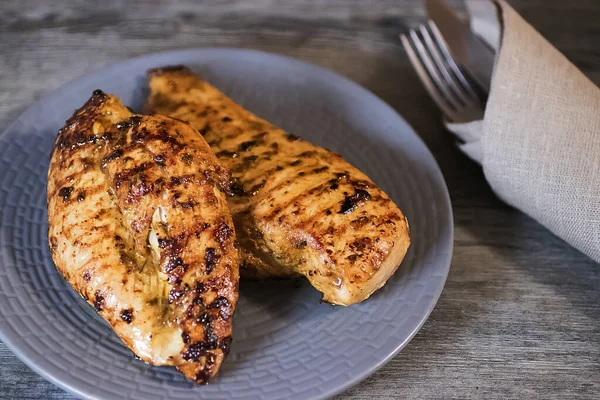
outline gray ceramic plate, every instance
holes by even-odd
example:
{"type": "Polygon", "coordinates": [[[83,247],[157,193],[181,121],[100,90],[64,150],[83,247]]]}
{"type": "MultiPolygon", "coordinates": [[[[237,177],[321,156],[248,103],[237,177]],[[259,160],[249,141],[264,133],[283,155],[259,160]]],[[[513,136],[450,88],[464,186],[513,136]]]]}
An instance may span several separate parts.
{"type": "Polygon", "coordinates": [[[416,134],[396,112],[371,93],[337,74],[293,59],[254,51],[227,49],[198,49],[154,54],[116,64],[79,78],[35,103],[0,136],[0,337],[25,363],[58,386],[86,398],[179,399],[301,399],[329,397],[364,379],[401,350],[424,323],[441,293],[449,268],[453,238],[453,223],[448,193],[442,176],[430,152],[416,134]],[[90,306],[63,280],[53,265],[47,243],[46,172],[53,141],[64,121],[98,88],[114,94],[137,110],[142,106],[146,93],[145,70],[167,64],[186,64],[251,111],[297,135],[338,152],[378,183],[404,211],[410,223],[413,246],[399,269],[385,287],[363,303],[344,308],[319,303],[320,294],[306,283],[272,282],[243,282],[234,322],[234,344],[217,380],[207,386],[195,386],[169,367],[152,367],[138,361],[90,306]]]}

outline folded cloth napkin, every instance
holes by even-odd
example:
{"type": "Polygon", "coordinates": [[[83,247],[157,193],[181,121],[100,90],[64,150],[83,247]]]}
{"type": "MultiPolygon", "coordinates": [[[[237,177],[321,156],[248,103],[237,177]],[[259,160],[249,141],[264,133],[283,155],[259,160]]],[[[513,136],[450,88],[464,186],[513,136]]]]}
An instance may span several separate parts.
{"type": "Polygon", "coordinates": [[[447,127],[465,142],[460,147],[468,156],[481,164],[488,182],[501,199],[530,215],[554,233],[596,261],[600,263],[600,89],[586,77],[504,1],[474,1],[467,1],[473,31],[497,51],[490,92],[483,120],[460,123],[448,123],[447,127]]]}

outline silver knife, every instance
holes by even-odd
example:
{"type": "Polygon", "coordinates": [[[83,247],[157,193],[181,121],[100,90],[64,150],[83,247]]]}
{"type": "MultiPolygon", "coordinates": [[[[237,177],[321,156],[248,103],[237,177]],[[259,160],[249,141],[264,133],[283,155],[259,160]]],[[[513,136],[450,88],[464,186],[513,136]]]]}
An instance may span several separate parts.
{"type": "Polygon", "coordinates": [[[426,6],[429,17],[433,20],[439,30],[449,49],[455,61],[467,71],[487,94],[489,92],[495,57],[495,52],[473,33],[468,24],[464,22],[449,8],[440,0],[426,0],[426,6]]]}

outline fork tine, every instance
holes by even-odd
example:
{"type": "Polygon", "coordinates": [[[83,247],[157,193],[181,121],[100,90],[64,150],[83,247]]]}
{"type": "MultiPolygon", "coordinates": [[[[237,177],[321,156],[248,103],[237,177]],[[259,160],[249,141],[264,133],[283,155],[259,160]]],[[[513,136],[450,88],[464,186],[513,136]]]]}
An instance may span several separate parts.
{"type": "Polygon", "coordinates": [[[408,36],[401,33],[400,38],[406,51],[410,61],[421,81],[434,101],[444,114],[448,116],[452,119],[456,119],[456,114],[454,109],[445,99],[431,79],[430,75],[427,72],[415,51],[408,36]]]}
{"type": "Polygon", "coordinates": [[[428,23],[429,27],[434,39],[441,51],[447,63],[450,67],[454,73],[473,102],[478,102],[480,101],[479,97],[474,90],[469,82],[465,77],[455,62],[449,51],[447,46],[439,30],[433,21],[429,20],[428,23]]]}
{"type": "Polygon", "coordinates": [[[443,77],[450,88],[458,98],[462,104],[466,105],[472,103],[460,82],[455,78],[450,69],[443,61],[440,52],[428,30],[426,25],[420,25],[419,28],[425,44],[429,52],[443,77]]]}
{"type": "Polygon", "coordinates": [[[461,105],[456,96],[449,90],[448,85],[444,82],[431,57],[426,50],[421,39],[419,37],[416,31],[414,29],[409,32],[410,37],[412,40],[416,50],[429,74],[438,88],[442,93],[449,104],[455,109],[459,109],[461,105]]]}

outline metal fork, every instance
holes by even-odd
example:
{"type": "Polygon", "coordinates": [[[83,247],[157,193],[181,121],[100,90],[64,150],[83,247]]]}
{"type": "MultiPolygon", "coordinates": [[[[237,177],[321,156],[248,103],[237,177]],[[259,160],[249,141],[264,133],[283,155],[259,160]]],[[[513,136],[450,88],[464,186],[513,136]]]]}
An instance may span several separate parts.
{"type": "Polygon", "coordinates": [[[405,34],[400,35],[401,40],[412,64],[425,87],[434,101],[446,116],[454,122],[465,122],[483,118],[485,93],[470,82],[474,82],[458,66],[451,56],[446,44],[437,27],[433,21],[429,20],[426,24],[419,25],[416,29],[411,29],[405,34]]]}

